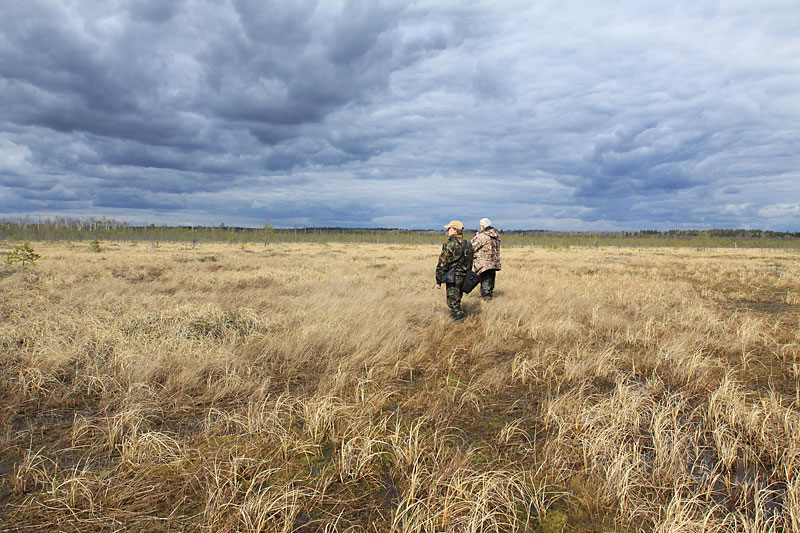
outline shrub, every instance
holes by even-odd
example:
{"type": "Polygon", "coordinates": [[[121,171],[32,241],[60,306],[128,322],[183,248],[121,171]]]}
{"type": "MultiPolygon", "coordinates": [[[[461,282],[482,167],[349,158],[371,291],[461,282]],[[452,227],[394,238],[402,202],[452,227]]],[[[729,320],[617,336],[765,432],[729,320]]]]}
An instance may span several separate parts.
{"type": "Polygon", "coordinates": [[[34,252],[29,243],[27,241],[22,247],[18,246],[6,253],[5,264],[7,266],[11,266],[19,261],[23,267],[34,266],[36,261],[41,257],[34,252]]]}

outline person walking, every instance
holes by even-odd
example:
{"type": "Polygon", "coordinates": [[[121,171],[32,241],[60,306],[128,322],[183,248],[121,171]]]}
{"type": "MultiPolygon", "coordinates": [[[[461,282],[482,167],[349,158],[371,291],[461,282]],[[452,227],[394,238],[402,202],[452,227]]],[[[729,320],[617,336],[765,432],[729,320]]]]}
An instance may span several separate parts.
{"type": "Polygon", "coordinates": [[[445,226],[449,237],[442,247],[442,251],[435,272],[436,288],[440,289],[443,282],[446,286],[446,302],[451,311],[452,317],[456,322],[464,319],[464,313],[461,306],[462,291],[461,286],[467,271],[471,269],[473,262],[473,251],[471,243],[463,239],[463,225],[459,220],[454,220],[445,226]]]}
{"type": "Polygon", "coordinates": [[[473,269],[478,275],[480,279],[480,296],[488,300],[492,299],[495,284],[496,272],[501,270],[500,253],[500,237],[498,231],[491,224],[490,218],[482,218],[479,223],[480,227],[480,231],[470,240],[474,251],[473,269]]]}

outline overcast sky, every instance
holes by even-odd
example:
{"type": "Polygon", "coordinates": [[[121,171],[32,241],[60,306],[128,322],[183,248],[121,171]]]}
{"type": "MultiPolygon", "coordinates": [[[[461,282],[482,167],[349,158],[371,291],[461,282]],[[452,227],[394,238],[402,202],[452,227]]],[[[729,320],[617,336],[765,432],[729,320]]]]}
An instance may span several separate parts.
{"type": "Polygon", "coordinates": [[[800,232],[800,4],[797,0],[657,1],[382,2],[205,0],[0,0],[0,217],[30,215],[115,218],[136,223],[262,226],[267,216],[275,227],[332,226],[438,228],[455,218],[474,228],[482,216],[507,229],[608,230],[692,228],[757,228],[800,232]]]}

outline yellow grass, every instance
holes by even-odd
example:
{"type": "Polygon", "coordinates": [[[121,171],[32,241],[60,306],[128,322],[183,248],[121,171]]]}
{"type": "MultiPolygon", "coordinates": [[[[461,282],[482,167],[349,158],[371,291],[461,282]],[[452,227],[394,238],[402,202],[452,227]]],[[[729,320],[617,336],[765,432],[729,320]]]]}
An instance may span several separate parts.
{"type": "Polygon", "coordinates": [[[101,243],[102,253],[91,253],[87,245],[32,244],[41,257],[35,268],[0,271],[0,531],[520,531],[800,531],[800,326],[800,258],[796,252],[752,250],[678,250],[506,248],[493,302],[465,295],[466,322],[453,324],[432,278],[439,247],[359,244],[207,245],[198,246],[101,243]]]}

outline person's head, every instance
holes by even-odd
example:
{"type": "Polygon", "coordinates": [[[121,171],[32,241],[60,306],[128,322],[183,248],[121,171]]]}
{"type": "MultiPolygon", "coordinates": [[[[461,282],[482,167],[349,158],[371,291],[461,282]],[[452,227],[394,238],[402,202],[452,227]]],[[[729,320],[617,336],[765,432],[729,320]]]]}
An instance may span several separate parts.
{"type": "Polygon", "coordinates": [[[481,231],[489,227],[491,227],[491,223],[490,219],[486,218],[482,218],[479,223],[481,231]]]}
{"type": "Polygon", "coordinates": [[[453,235],[462,235],[464,226],[460,221],[456,220],[452,220],[449,224],[444,227],[448,230],[448,235],[452,236],[453,235]]]}

